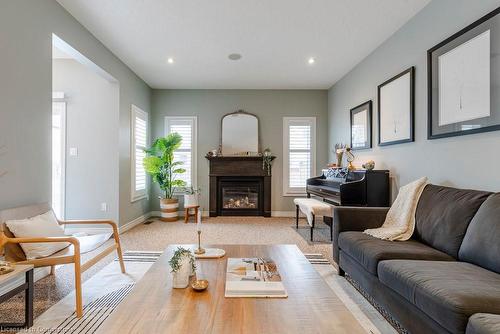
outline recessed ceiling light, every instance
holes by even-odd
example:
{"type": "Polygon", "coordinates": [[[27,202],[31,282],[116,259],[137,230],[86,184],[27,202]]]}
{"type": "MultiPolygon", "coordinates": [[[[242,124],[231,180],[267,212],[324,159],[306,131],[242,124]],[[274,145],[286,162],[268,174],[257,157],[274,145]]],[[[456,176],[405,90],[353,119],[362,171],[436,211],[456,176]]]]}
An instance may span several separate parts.
{"type": "Polygon", "coordinates": [[[228,56],[229,59],[234,61],[238,60],[242,58],[242,55],[237,53],[233,53],[229,55],[228,56]]]}
{"type": "Polygon", "coordinates": [[[174,63],[174,59],[170,57],[170,58],[167,59],[167,61],[169,64],[173,64],[174,63]]]}
{"type": "Polygon", "coordinates": [[[310,64],[310,65],[315,63],[315,58],[311,57],[308,59],[308,64],[310,64]]]}

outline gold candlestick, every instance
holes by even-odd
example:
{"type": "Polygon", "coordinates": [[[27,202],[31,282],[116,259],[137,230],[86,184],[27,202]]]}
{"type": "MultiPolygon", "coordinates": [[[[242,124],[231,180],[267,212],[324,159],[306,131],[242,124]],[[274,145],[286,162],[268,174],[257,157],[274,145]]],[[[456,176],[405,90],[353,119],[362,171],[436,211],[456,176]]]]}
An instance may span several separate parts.
{"type": "Polygon", "coordinates": [[[201,246],[201,230],[198,230],[198,249],[197,249],[193,252],[196,254],[204,254],[205,252],[205,248],[204,250],[201,246]]]}

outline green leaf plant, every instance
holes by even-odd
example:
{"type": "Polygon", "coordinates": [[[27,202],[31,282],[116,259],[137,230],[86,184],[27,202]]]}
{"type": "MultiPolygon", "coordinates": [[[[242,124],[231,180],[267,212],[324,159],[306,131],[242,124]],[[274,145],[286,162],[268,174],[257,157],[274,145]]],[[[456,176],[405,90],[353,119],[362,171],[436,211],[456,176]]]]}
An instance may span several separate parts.
{"type": "Polygon", "coordinates": [[[177,177],[187,171],[182,167],[183,162],[179,161],[174,161],[174,152],[181,146],[182,138],[178,133],[171,133],[165,137],[156,139],[151,148],[146,150],[145,149],[146,156],[142,162],[146,172],[152,177],[153,182],[157,183],[163,192],[166,199],[172,199],[175,191],[175,190],[186,186],[186,182],[177,177]]]}

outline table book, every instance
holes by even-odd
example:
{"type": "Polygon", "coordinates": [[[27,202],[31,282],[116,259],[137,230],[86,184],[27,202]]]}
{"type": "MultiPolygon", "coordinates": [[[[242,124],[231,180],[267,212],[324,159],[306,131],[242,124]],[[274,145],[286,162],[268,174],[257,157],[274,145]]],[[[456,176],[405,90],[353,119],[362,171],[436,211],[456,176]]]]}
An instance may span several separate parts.
{"type": "Polygon", "coordinates": [[[237,297],[258,298],[284,298],[288,296],[275,262],[269,259],[259,258],[228,258],[227,263],[225,293],[225,297],[233,298],[237,297]]]}

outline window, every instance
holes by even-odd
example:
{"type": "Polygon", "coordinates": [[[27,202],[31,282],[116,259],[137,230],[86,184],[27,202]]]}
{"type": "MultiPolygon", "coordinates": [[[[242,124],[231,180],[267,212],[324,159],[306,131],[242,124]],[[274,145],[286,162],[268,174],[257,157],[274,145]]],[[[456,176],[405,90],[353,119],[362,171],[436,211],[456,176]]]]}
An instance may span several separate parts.
{"type": "Polygon", "coordinates": [[[196,173],[197,165],[196,167],[197,125],[197,117],[175,117],[167,116],[165,119],[165,131],[166,135],[173,133],[178,133],[182,138],[182,142],[180,148],[174,152],[174,157],[175,161],[183,161],[183,167],[187,172],[179,176],[179,178],[185,181],[188,187],[196,187],[197,180],[196,173]]]}
{"type": "Polygon", "coordinates": [[[131,173],[132,177],[131,190],[132,188],[131,197],[131,201],[135,201],[147,197],[147,180],[146,173],[143,166],[143,160],[145,156],[144,150],[146,149],[148,138],[148,114],[134,105],[132,105],[131,114],[131,141],[132,139],[131,148],[131,173]]]}
{"type": "Polygon", "coordinates": [[[283,182],[283,192],[284,196],[292,196],[305,194],[306,180],[312,176],[315,170],[315,164],[316,124],[316,117],[283,117],[283,150],[284,154],[283,173],[284,177],[283,182]]]}

